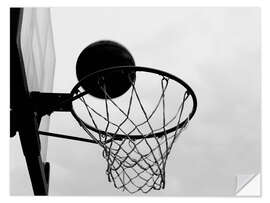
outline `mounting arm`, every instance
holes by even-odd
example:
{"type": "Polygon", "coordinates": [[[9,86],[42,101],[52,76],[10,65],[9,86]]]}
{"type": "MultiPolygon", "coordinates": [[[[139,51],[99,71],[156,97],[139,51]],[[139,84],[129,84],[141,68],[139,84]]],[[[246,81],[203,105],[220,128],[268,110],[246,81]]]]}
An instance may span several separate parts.
{"type": "Polygon", "coordinates": [[[35,112],[37,113],[40,118],[45,115],[50,115],[52,112],[57,111],[71,111],[72,107],[72,95],[68,93],[49,93],[35,92],[31,92],[30,95],[34,111],[35,112]]]}
{"type": "MultiPolygon", "coordinates": [[[[50,115],[51,113],[59,111],[64,112],[70,112],[72,108],[72,102],[74,98],[71,94],[67,93],[50,93],[34,92],[30,92],[31,102],[33,106],[33,110],[37,115],[38,120],[40,121],[43,115],[50,115]]],[[[66,135],[55,133],[40,131],[39,130],[39,134],[46,136],[48,136],[66,139],[85,142],[97,144],[97,142],[93,140],[77,137],[66,135]]]]}

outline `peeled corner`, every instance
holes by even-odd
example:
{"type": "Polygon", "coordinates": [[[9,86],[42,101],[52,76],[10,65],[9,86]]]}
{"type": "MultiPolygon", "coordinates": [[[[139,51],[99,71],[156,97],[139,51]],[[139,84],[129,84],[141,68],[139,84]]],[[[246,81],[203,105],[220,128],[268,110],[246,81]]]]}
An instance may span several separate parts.
{"type": "Polygon", "coordinates": [[[256,197],[260,197],[261,195],[261,175],[259,174],[242,174],[236,176],[236,187],[235,192],[236,196],[247,196],[252,197],[250,196],[256,197]]]}

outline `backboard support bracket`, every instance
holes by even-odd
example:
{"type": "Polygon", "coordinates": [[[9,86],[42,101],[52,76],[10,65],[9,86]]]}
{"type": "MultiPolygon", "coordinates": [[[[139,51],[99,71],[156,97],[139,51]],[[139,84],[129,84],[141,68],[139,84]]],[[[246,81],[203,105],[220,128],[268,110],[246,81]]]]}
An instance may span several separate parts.
{"type": "Polygon", "coordinates": [[[33,107],[35,113],[36,111],[38,118],[40,118],[45,115],[49,115],[54,112],[57,111],[62,111],[67,112],[71,111],[72,107],[72,105],[71,101],[72,95],[68,93],[51,93],[35,92],[35,91],[30,93],[31,100],[33,107]]]}

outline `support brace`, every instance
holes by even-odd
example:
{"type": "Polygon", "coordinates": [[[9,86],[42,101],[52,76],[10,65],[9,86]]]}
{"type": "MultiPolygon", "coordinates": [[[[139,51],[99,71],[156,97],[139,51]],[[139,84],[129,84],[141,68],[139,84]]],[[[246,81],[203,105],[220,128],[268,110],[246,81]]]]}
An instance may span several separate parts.
{"type": "Polygon", "coordinates": [[[45,115],[50,115],[52,112],[57,111],[71,111],[72,107],[72,95],[68,93],[49,93],[35,92],[31,92],[30,95],[32,103],[34,110],[34,112],[36,112],[40,118],[45,115]]]}

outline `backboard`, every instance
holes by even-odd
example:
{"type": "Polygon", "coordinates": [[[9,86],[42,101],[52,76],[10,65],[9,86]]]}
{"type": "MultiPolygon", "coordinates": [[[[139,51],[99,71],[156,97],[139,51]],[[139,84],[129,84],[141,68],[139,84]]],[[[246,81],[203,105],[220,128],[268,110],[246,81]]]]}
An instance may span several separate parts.
{"type": "Polygon", "coordinates": [[[46,162],[47,149],[48,145],[48,138],[44,136],[39,136],[37,132],[40,130],[48,131],[50,118],[49,116],[45,116],[38,118],[31,110],[31,104],[29,104],[29,93],[33,91],[48,92],[52,92],[53,87],[55,63],[55,54],[51,21],[49,8],[11,8],[10,12],[11,16],[11,83],[11,133],[18,131],[20,136],[22,146],[26,160],[33,188],[35,194],[43,195],[48,193],[48,180],[49,166],[46,162]],[[30,147],[37,148],[37,152],[32,149],[27,149],[30,147]],[[35,139],[30,140],[31,136],[35,139]],[[30,137],[25,138],[26,135],[30,137]]]}

